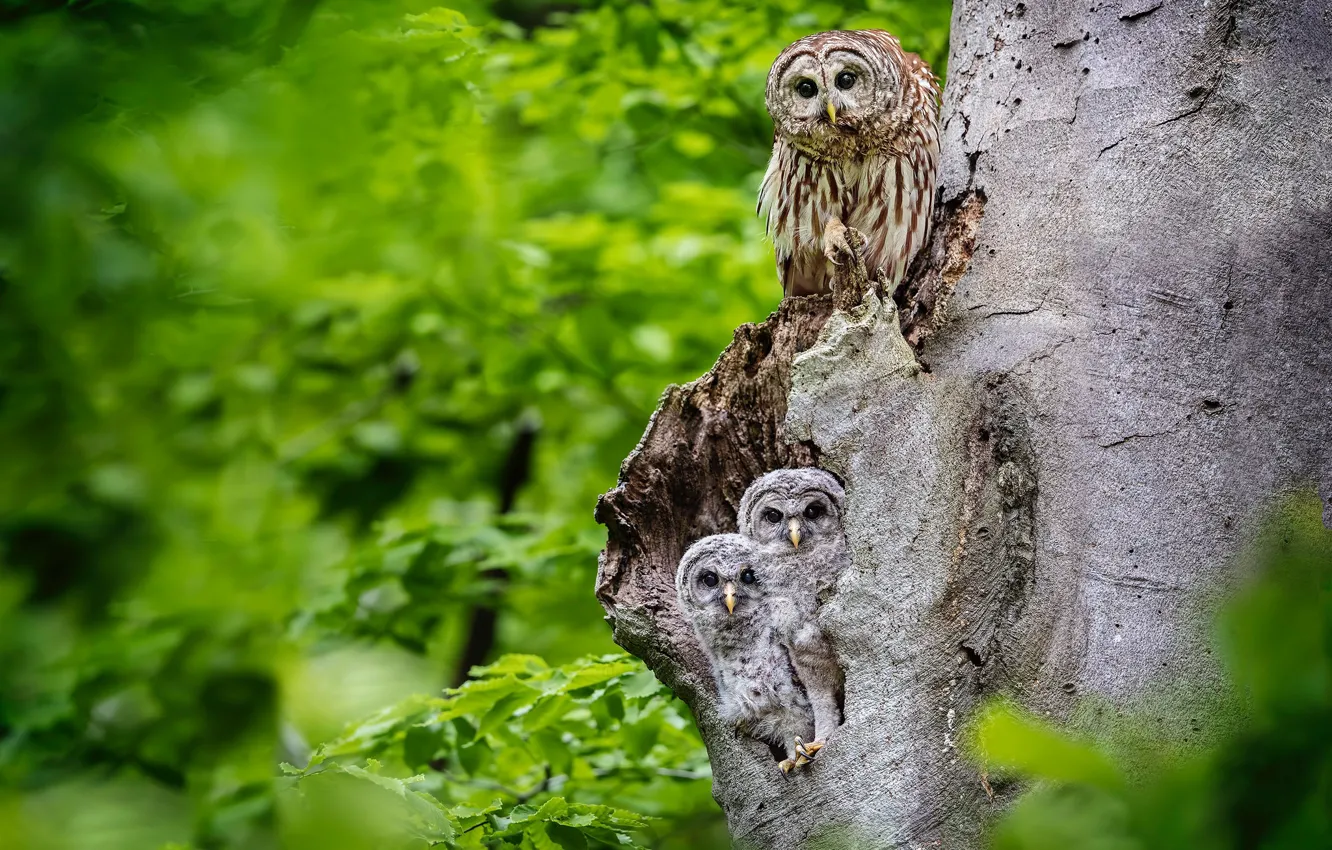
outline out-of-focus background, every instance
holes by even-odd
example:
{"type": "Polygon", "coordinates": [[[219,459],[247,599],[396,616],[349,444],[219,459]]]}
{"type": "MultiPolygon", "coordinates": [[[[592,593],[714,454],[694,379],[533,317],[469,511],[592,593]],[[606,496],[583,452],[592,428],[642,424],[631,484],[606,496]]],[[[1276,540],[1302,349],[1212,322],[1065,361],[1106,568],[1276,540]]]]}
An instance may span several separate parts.
{"type": "Polygon", "coordinates": [[[616,653],[591,588],[603,533],[591,517],[665,386],[705,372],[739,323],[763,319],[781,296],[753,200],[772,142],[762,98],[767,65],[790,40],[827,28],[887,27],[944,72],[949,2],[876,0],[840,4],[506,0],[438,5],[430,0],[5,0],[0,3],[0,788],[0,845],[83,848],[384,846],[395,836],[419,841],[578,841],[724,842],[705,757],[689,715],[636,663],[616,653]],[[464,697],[441,694],[507,653],[525,654],[475,676],[464,697]],[[630,815],[662,815],[670,826],[645,827],[630,815]]]}
{"type": "MultiPolygon", "coordinates": [[[[591,588],[603,536],[591,509],[642,432],[661,389],[704,372],[739,324],[764,318],[780,295],[753,201],[772,138],[761,97],[770,60],[795,37],[830,28],[887,27],[943,74],[950,4],[936,0],[740,4],[711,0],[500,0],[435,6],[427,0],[0,0],[0,847],[46,850],[647,846],[709,848],[728,844],[693,718],[638,662],[615,651],[591,588]]],[[[1275,513],[1247,560],[1257,576],[1227,607],[1214,646],[1232,684],[1169,682],[1131,707],[1084,700],[1067,733],[1002,702],[983,711],[967,738],[984,782],[1002,796],[1030,787],[993,835],[1008,850],[1332,847],[1332,540],[1313,497],[1295,498],[1275,513]],[[1214,688],[1214,710],[1176,721],[1177,740],[1144,739],[1134,718],[1170,711],[1172,690],[1214,688]]]]}

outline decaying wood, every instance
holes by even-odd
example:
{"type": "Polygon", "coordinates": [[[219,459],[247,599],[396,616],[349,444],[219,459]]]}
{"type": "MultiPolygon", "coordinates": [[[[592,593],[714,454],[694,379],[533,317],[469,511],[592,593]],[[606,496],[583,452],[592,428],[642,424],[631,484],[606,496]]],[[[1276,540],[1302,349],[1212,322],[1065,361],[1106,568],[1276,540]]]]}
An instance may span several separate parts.
{"type": "Polygon", "coordinates": [[[977,231],[984,213],[986,197],[984,191],[968,185],[962,193],[948,199],[937,208],[927,249],[920,254],[911,272],[898,287],[894,297],[901,312],[901,323],[904,336],[915,349],[920,350],[929,336],[945,322],[948,300],[958,282],[968,269],[975,248],[977,231]]]}

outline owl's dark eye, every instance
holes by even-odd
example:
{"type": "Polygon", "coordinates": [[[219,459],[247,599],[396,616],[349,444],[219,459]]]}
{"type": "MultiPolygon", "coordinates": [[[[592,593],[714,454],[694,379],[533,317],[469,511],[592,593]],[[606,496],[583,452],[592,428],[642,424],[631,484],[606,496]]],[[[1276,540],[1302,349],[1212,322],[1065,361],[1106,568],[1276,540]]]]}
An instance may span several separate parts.
{"type": "Polygon", "coordinates": [[[825,514],[826,510],[822,504],[816,502],[807,506],[803,512],[805,517],[810,520],[816,520],[825,514]]]}
{"type": "Polygon", "coordinates": [[[705,586],[714,587],[718,584],[718,577],[716,573],[711,571],[706,571],[701,574],[700,579],[705,586]]]}
{"type": "Polygon", "coordinates": [[[767,508],[763,514],[763,518],[770,523],[779,523],[782,519],[782,513],[778,510],[774,508],[767,508]]]}
{"type": "Polygon", "coordinates": [[[853,86],[856,80],[856,74],[850,71],[843,71],[838,74],[835,79],[835,85],[842,90],[848,90],[853,86]]]}
{"type": "Polygon", "coordinates": [[[798,81],[795,87],[797,93],[802,97],[807,99],[812,98],[817,94],[817,85],[811,80],[806,78],[798,81]]]}
{"type": "Polygon", "coordinates": [[[754,584],[757,579],[752,569],[745,569],[740,575],[740,580],[743,584],[750,585],[754,584]]]}

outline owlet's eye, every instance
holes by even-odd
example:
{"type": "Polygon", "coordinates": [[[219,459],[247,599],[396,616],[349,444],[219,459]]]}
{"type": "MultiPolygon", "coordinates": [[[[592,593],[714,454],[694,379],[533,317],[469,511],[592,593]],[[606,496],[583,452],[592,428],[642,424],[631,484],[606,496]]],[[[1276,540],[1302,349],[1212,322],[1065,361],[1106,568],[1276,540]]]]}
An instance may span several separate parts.
{"type": "Polygon", "coordinates": [[[835,85],[842,90],[848,90],[853,86],[856,80],[856,74],[850,71],[843,71],[838,74],[835,79],[835,85]]]}
{"type": "Polygon", "coordinates": [[[754,584],[757,579],[752,569],[745,569],[740,576],[740,580],[743,584],[750,585],[754,584]]]}
{"type": "Polygon", "coordinates": [[[715,587],[718,583],[718,577],[716,573],[711,571],[706,571],[701,574],[700,579],[705,586],[710,587],[715,587]]]}
{"type": "Polygon", "coordinates": [[[810,520],[815,520],[823,516],[826,511],[823,504],[815,502],[807,506],[803,512],[805,517],[810,520]]]}
{"type": "Polygon", "coordinates": [[[806,78],[798,81],[795,87],[797,93],[802,97],[807,99],[812,98],[817,94],[817,85],[811,80],[806,78]]]}
{"type": "Polygon", "coordinates": [[[763,514],[763,518],[770,523],[779,523],[782,519],[782,513],[778,510],[774,508],[767,508],[763,514]]]}

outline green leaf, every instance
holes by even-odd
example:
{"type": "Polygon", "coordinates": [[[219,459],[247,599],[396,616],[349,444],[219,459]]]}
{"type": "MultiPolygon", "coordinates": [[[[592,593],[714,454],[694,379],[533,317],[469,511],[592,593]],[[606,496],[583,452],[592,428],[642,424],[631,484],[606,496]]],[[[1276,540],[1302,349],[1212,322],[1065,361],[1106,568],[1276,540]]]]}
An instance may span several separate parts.
{"type": "Polygon", "coordinates": [[[639,667],[637,661],[624,657],[614,660],[588,664],[576,670],[573,676],[563,689],[566,692],[573,692],[606,682],[621,675],[638,671],[639,667]]]}
{"type": "Polygon", "coordinates": [[[483,806],[475,806],[462,804],[456,805],[449,809],[449,814],[457,824],[460,831],[468,831],[489,821],[489,815],[501,811],[503,807],[500,800],[496,799],[483,806]]]}
{"type": "Polygon", "coordinates": [[[442,735],[437,731],[425,726],[413,726],[407,730],[403,740],[403,761],[410,767],[419,767],[427,764],[435,758],[442,745],[442,735]]]}
{"type": "Polygon", "coordinates": [[[553,823],[546,826],[545,830],[556,846],[565,850],[586,850],[588,843],[586,838],[578,829],[558,823],[553,823]]]}
{"type": "Polygon", "coordinates": [[[533,750],[539,761],[545,762],[553,775],[567,774],[570,769],[572,760],[571,745],[565,742],[562,735],[552,729],[543,729],[531,735],[528,746],[533,750]]]}
{"type": "Polygon", "coordinates": [[[450,721],[454,727],[457,745],[461,747],[469,744],[476,739],[476,727],[471,724],[468,720],[462,717],[455,717],[450,721]]]}
{"type": "Polygon", "coordinates": [[[422,781],[425,777],[419,776],[401,779],[371,772],[353,765],[344,765],[336,768],[347,774],[372,783],[392,793],[406,803],[418,832],[422,837],[432,840],[452,840],[458,833],[446,810],[433,797],[412,790],[409,784],[422,781]]]}
{"type": "Polygon", "coordinates": [[[1090,746],[1077,742],[1050,726],[1003,704],[995,704],[982,709],[974,726],[972,747],[976,756],[986,768],[1011,771],[1036,778],[1080,783],[1111,790],[1123,788],[1123,777],[1106,756],[1090,746]]]}
{"type": "Polygon", "coordinates": [[[457,752],[459,763],[469,775],[478,776],[486,766],[490,764],[493,758],[493,752],[484,740],[477,740],[471,744],[460,748],[457,752]]]}
{"type": "Polygon", "coordinates": [[[577,706],[569,697],[562,695],[550,697],[545,697],[539,700],[526,712],[516,718],[526,732],[534,733],[560,720],[566,714],[577,706]]]}
{"type": "Polygon", "coordinates": [[[469,681],[461,687],[447,693],[445,708],[438,714],[441,720],[464,716],[478,719],[484,716],[495,706],[509,697],[520,697],[519,702],[526,699],[534,699],[540,694],[524,682],[509,675],[497,678],[469,681]]]}
{"type": "Polygon", "coordinates": [[[644,670],[626,677],[621,690],[627,698],[644,698],[656,695],[664,691],[664,687],[652,672],[644,670]]]}
{"type": "Polygon", "coordinates": [[[475,679],[488,677],[529,675],[534,676],[549,672],[550,668],[542,658],[532,655],[511,654],[500,657],[492,664],[484,666],[473,666],[468,675],[475,679]]]}
{"type": "Polygon", "coordinates": [[[489,708],[481,718],[478,727],[477,735],[485,735],[493,733],[502,725],[514,720],[515,712],[531,705],[540,698],[540,693],[534,689],[528,688],[523,692],[515,693],[505,697],[489,708]]]}
{"type": "Polygon", "coordinates": [[[621,728],[626,752],[632,759],[643,759],[650,752],[657,742],[661,728],[660,723],[651,721],[623,725],[621,728]]]}

